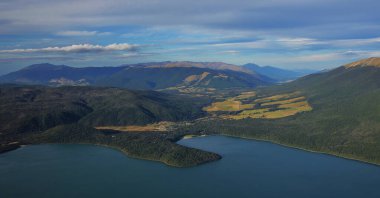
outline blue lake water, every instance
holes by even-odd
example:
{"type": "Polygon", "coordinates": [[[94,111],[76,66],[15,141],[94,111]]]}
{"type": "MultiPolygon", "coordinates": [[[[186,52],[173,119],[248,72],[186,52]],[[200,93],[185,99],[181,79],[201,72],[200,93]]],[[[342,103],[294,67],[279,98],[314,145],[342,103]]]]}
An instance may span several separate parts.
{"type": "Polygon", "coordinates": [[[312,153],[264,142],[219,136],[211,136],[182,140],[178,143],[185,145],[219,153],[223,156],[223,160],[191,168],[173,168],[158,162],[154,162],[129,158],[119,151],[97,146],[85,145],[59,145],[55,144],[27,146],[17,150],[0,155],[0,198],[17,197],[40,198],[47,197],[51,198],[60,197],[151,197],[179,198],[194,197],[216,197],[220,198],[245,197],[253,198],[278,197],[304,198],[343,197],[348,198],[353,197],[380,198],[380,167],[368,164],[322,154],[312,153]]]}

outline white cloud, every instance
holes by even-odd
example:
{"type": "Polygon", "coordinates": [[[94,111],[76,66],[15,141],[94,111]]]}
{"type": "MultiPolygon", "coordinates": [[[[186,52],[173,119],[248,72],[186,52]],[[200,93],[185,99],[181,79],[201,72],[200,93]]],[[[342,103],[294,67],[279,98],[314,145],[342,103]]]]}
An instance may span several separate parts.
{"type": "Polygon", "coordinates": [[[80,60],[83,58],[76,58],[64,56],[36,56],[38,57],[32,56],[34,57],[17,57],[1,58],[0,56],[0,63],[7,63],[23,61],[44,61],[48,60],[55,61],[61,61],[76,60],[80,60]]]}
{"type": "Polygon", "coordinates": [[[153,53],[144,53],[130,52],[132,53],[122,54],[117,57],[120,58],[133,58],[138,57],[153,56],[157,54],[153,53]]]}
{"type": "Polygon", "coordinates": [[[380,37],[373,37],[375,38],[355,39],[345,39],[325,40],[321,40],[310,38],[282,38],[275,40],[278,42],[286,46],[293,47],[301,46],[322,45],[327,45],[339,47],[351,47],[369,45],[373,44],[380,43],[380,37]]]}
{"type": "Polygon", "coordinates": [[[312,48],[318,46],[325,48],[325,49],[333,47],[345,47],[343,48],[351,47],[364,46],[374,44],[380,44],[380,37],[369,38],[363,39],[344,39],[326,40],[322,40],[313,38],[293,37],[268,37],[266,38],[259,39],[255,41],[243,42],[220,43],[214,44],[209,44],[209,46],[214,47],[238,48],[255,49],[301,49],[312,48]]]}
{"type": "Polygon", "coordinates": [[[327,42],[318,40],[317,39],[307,38],[301,38],[281,37],[275,38],[277,37],[273,38],[266,38],[260,39],[256,41],[243,42],[223,43],[212,44],[209,46],[218,47],[230,47],[237,48],[258,49],[289,49],[311,47],[309,46],[327,44],[327,42]]]}
{"type": "Polygon", "coordinates": [[[254,49],[267,48],[271,45],[267,40],[257,40],[259,41],[247,42],[242,42],[228,43],[224,43],[212,44],[209,46],[216,47],[225,47],[242,48],[250,48],[254,49]]]}
{"type": "Polygon", "coordinates": [[[326,44],[326,42],[317,40],[318,39],[306,38],[279,38],[279,39],[274,40],[282,45],[284,45],[290,47],[297,47],[306,46],[315,45],[326,44]]]}
{"type": "Polygon", "coordinates": [[[222,51],[218,53],[220,54],[238,54],[241,52],[237,50],[225,50],[227,51],[222,51]]]}
{"type": "Polygon", "coordinates": [[[61,31],[56,33],[58,34],[56,35],[63,36],[99,36],[110,35],[113,33],[109,32],[105,32],[91,31],[61,31]]]}
{"type": "Polygon", "coordinates": [[[106,45],[104,46],[100,45],[84,44],[80,44],[61,47],[52,47],[40,48],[18,49],[4,50],[0,50],[0,53],[24,53],[43,52],[47,52],[68,53],[76,53],[91,52],[95,52],[116,51],[129,51],[134,50],[139,46],[137,45],[130,44],[124,43],[118,43],[120,44],[115,43],[115,44],[106,45]]]}
{"type": "Polygon", "coordinates": [[[324,54],[317,54],[307,55],[295,57],[294,57],[289,61],[296,62],[321,62],[334,60],[343,58],[341,57],[344,55],[340,53],[326,53],[324,54]]]}
{"type": "Polygon", "coordinates": [[[324,53],[307,55],[303,55],[289,58],[288,60],[291,62],[306,62],[304,63],[311,62],[326,62],[331,61],[344,60],[356,58],[357,59],[362,58],[375,57],[379,57],[380,55],[380,51],[345,51],[343,52],[338,52],[324,53]]]}
{"type": "Polygon", "coordinates": [[[351,46],[357,46],[373,44],[380,43],[380,37],[373,37],[375,38],[358,39],[349,39],[333,40],[330,42],[332,45],[339,46],[344,46],[342,47],[351,46]]]}

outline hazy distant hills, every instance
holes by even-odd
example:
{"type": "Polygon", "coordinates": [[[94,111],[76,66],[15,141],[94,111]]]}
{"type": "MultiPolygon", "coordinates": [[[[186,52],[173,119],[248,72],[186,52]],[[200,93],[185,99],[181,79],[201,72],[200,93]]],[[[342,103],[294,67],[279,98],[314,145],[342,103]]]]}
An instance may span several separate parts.
{"type": "Polygon", "coordinates": [[[291,71],[269,66],[262,67],[254,64],[247,64],[243,66],[239,66],[220,62],[197,62],[182,61],[178,62],[159,62],[135,64],[126,65],[115,67],[87,67],[79,68],[62,65],[55,65],[47,63],[31,65],[20,70],[0,77],[0,83],[35,84],[58,86],[63,86],[67,85],[80,86],[94,85],[95,86],[109,86],[134,89],[145,89],[154,90],[180,87],[201,88],[214,88],[218,89],[231,88],[254,88],[254,87],[292,80],[307,74],[312,71],[291,71]]]}
{"type": "Polygon", "coordinates": [[[146,63],[131,65],[134,66],[141,66],[151,68],[165,68],[186,67],[190,67],[205,68],[217,70],[229,70],[254,74],[255,72],[243,67],[237,65],[229,64],[221,62],[201,62],[181,61],[174,62],[168,61],[164,62],[146,63]]]}
{"type": "Polygon", "coordinates": [[[161,62],[159,63],[149,63],[126,65],[118,67],[92,67],[76,68],[62,65],[42,64],[32,65],[20,70],[0,77],[0,82],[5,83],[39,84],[56,86],[67,85],[85,85],[108,86],[136,89],[163,89],[171,87],[193,87],[216,88],[250,88],[273,83],[275,80],[242,67],[224,63],[182,62],[161,62]]]}
{"type": "Polygon", "coordinates": [[[123,70],[100,80],[95,83],[98,85],[120,87],[134,89],[165,89],[165,88],[182,86],[191,87],[218,88],[232,88],[236,87],[241,88],[251,88],[272,83],[274,81],[267,77],[255,74],[251,74],[229,70],[215,70],[207,68],[189,67],[170,67],[166,68],[158,67],[151,68],[145,67],[128,67],[123,70]]]}
{"type": "Polygon", "coordinates": [[[262,75],[267,76],[279,82],[284,82],[296,79],[303,76],[313,73],[317,72],[313,70],[288,70],[275,67],[271,66],[260,66],[256,64],[250,63],[249,63],[242,66],[248,70],[249,70],[262,75]]]}
{"type": "Polygon", "coordinates": [[[123,67],[96,67],[76,68],[63,65],[54,65],[46,63],[41,64],[37,64],[29,66],[15,72],[10,73],[0,77],[0,82],[18,83],[29,84],[50,84],[59,83],[59,81],[66,81],[67,84],[73,84],[79,81],[86,81],[83,83],[88,83],[90,84],[96,82],[97,79],[110,75],[123,69],[123,67]]]}

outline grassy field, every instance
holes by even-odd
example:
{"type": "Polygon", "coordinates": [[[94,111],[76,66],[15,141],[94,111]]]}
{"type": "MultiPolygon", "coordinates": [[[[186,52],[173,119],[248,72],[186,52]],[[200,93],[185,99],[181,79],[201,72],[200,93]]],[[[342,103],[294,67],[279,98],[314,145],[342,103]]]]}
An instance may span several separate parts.
{"type": "Polygon", "coordinates": [[[208,112],[225,111],[229,112],[236,111],[241,111],[241,110],[253,108],[253,105],[251,104],[242,104],[242,102],[236,100],[230,99],[220,102],[215,102],[210,106],[203,109],[208,112]]]}
{"type": "Polygon", "coordinates": [[[261,106],[265,106],[278,105],[282,105],[297,102],[295,101],[305,100],[306,98],[302,96],[301,97],[291,98],[292,99],[281,100],[270,102],[262,103],[261,106]]]}
{"type": "Polygon", "coordinates": [[[239,111],[253,108],[253,105],[255,104],[243,104],[243,100],[251,98],[256,96],[256,93],[254,92],[244,92],[239,95],[235,97],[227,98],[226,100],[219,102],[215,102],[210,105],[202,109],[205,111],[210,112],[226,111],[227,112],[239,111]]]}
{"type": "Polygon", "coordinates": [[[137,125],[117,126],[99,126],[95,127],[96,129],[101,130],[113,130],[117,131],[134,132],[165,132],[171,130],[172,126],[173,128],[174,123],[172,122],[162,121],[164,122],[153,123],[153,124],[141,125],[137,125]]]}
{"type": "Polygon", "coordinates": [[[256,92],[252,91],[248,92],[244,92],[239,95],[235,97],[233,97],[237,100],[242,100],[251,98],[256,96],[256,92]]]}
{"type": "Polygon", "coordinates": [[[255,102],[259,103],[263,103],[268,102],[277,101],[287,99],[300,95],[300,93],[298,92],[290,92],[292,93],[279,94],[277,95],[265,96],[261,98],[255,100],[255,102]]]}
{"type": "Polygon", "coordinates": [[[261,97],[257,96],[255,92],[244,92],[239,95],[231,98],[226,99],[225,101],[217,102],[212,103],[210,106],[204,108],[204,110],[210,113],[213,112],[220,112],[219,118],[230,119],[235,119],[235,120],[248,118],[257,119],[274,119],[286,117],[294,115],[298,113],[312,110],[312,108],[309,104],[304,96],[301,96],[299,92],[294,92],[269,96],[261,97]]]}

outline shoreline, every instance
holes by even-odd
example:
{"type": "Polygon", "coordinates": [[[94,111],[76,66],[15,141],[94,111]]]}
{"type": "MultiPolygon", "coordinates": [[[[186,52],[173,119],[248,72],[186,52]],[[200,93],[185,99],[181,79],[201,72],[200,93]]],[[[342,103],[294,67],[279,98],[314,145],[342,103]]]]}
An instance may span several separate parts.
{"type": "Polygon", "coordinates": [[[247,140],[252,140],[256,141],[269,143],[277,145],[288,148],[299,150],[303,151],[317,154],[321,154],[335,157],[340,158],[347,160],[350,160],[371,165],[378,167],[380,167],[380,163],[372,162],[364,160],[346,156],[344,156],[337,154],[327,152],[312,150],[300,147],[294,146],[289,144],[281,143],[276,141],[265,139],[256,138],[250,137],[234,136],[234,135],[221,134],[218,136],[223,136],[227,137],[240,139],[247,140]]]}
{"type": "MultiPolygon", "coordinates": [[[[291,145],[271,140],[251,137],[246,137],[233,135],[223,134],[218,134],[204,135],[206,134],[198,135],[190,134],[180,137],[177,141],[172,142],[181,146],[184,146],[177,143],[178,141],[204,137],[213,136],[221,136],[251,141],[251,140],[273,144],[284,147],[312,153],[326,155],[335,157],[347,160],[350,160],[378,167],[380,167],[380,163],[377,163],[355,158],[327,152],[313,150],[291,145]]],[[[162,160],[145,157],[134,155],[123,149],[118,147],[101,144],[91,143],[48,143],[26,144],[20,145],[16,145],[18,146],[0,153],[1,154],[17,150],[25,146],[33,145],[56,144],[66,145],[71,144],[76,145],[74,144],[81,145],[90,145],[102,147],[112,149],[122,153],[128,157],[133,158],[131,159],[145,160],[162,163],[168,166],[178,168],[189,168],[194,167],[216,161],[217,161],[223,158],[218,153],[214,153],[220,156],[220,158],[216,160],[206,161],[202,163],[197,164],[190,166],[180,166],[173,164],[167,162],[162,160]]],[[[202,150],[197,148],[193,148],[206,152],[210,152],[211,151],[202,150]]],[[[188,147],[191,148],[193,147],[188,147]]]]}
{"type": "MultiPolygon", "coordinates": [[[[190,168],[195,167],[222,159],[222,158],[219,154],[215,153],[213,154],[219,155],[217,156],[221,157],[215,160],[205,161],[194,165],[186,166],[182,166],[174,164],[169,163],[166,161],[158,159],[154,159],[152,158],[139,156],[132,154],[125,150],[124,149],[113,146],[106,145],[102,144],[90,143],[56,143],[48,142],[50,143],[46,143],[26,144],[20,145],[17,147],[10,150],[4,151],[6,152],[1,152],[0,155],[6,153],[17,150],[24,147],[28,146],[39,145],[81,145],[94,146],[101,147],[114,150],[121,153],[127,157],[132,158],[130,159],[144,160],[148,161],[161,163],[168,166],[175,168],[190,168]]],[[[205,152],[213,153],[213,152],[212,152],[199,149],[198,150],[205,152]]],[[[195,136],[198,137],[204,137],[207,135],[202,135],[200,136],[195,136]]],[[[195,148],[188,147],[186,148],[196,149],[198,148],[195,148]]],[[[175,145],[177,141],[173,142],[175,145]]],[[[183,146],[183,145],[178,144],[178,145],[183,146]]]]}
{"type": "Polygon", "coordinates": [[[197,138],[209,136],[210,135],[201,134],[203,135],[187,134],[189,135],[185,135],[180,138],[179,139],[178,141],[174,141],[177,142],[181,140],[185,140],[188,139],[197,138]]]}

